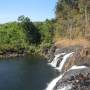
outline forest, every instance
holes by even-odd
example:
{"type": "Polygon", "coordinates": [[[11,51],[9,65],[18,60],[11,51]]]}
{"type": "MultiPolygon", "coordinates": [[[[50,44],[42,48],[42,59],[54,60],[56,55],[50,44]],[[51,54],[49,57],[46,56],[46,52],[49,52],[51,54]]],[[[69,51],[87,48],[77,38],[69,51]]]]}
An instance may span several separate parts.
{"type": "Polygon", "coordinates": [[[55,35],[60,34],[57,36],[61,36],[66,38],[73,39],[83,37],[87,37],[90,32],[90,0],[58,0],[56,7],[56,12],[55,10],[56,16],[56,22],[55,26],[57,34],[55,35]]]}
{"type": "Polygon", "coordinates": [[[53,26],[51,21],[47,19],[45,22],[31,22],[29,18],[24,16],[25,15],[22,15],[18,17],[17,22],[13,22],[2,24],[0,26],[0,54],[5,54],[7,52],[15,52],[17,53],[25,51],[26,52],[31,54],[40,53],[41,53],[43,48],[46,47],[50,47],[50,46],[52,42],[52,36],[53,34],[52,29],[53,31],[52,26],[53,26]]]}

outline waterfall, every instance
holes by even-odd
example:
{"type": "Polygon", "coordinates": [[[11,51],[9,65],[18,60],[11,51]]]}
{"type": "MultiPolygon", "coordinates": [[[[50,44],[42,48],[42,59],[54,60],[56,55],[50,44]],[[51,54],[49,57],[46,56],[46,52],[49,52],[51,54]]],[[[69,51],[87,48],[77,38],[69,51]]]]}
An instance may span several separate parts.
{"type": "MultiPolygon", "coordinates": [[[[52,65],[53,67],[56,67],[57,69],[61,71],[68,57],[70,57],[70,55],[72,55],[72,53],[70,53],[65,55],[65,53],[61,53],[61,54],[55,55],[55,57],[52,62],[49,64],[52,65]],[[56,64],[57,64],[58,60],[62,57],[63,58],[58,68],[56,67],[56,64]],[[63,55],[64,55],[64,56],[63,55]],[[61,56],[61,57],[60,56],[61,56]],[[63,56],[63,57],[62,56],[63,56]]],[[[53,90],[53,88],[54,88],[59,79],[60,80],[64,74],[61,75],[51,81],[51,83],[48,85],[48,87],[46,88],[46,90],[53,90]]]]}
{"type": "Polygon", "coordinates": [[[56,67],[57,63],[61,56],[65,55],[65,53],[63,53],[55,55],[55,57],[51,63],[49,63],[51,66],[56,67]]]}
{"type": "Polygon", "coordinates": [[[61,71],[64,65],[67,60],[73,53],[72,51],[72,53],[68,53],[68,54],[63,53],[55,55],[55,57],[51,63],[49,63],[52,67],[56,67],[54,68],[60,71],[61,71]],[[59,63],[58,67],[57,68],[58,61],[59,63]]]}
{"type": "Polygon", "coordinates": [[[73,53],[74,52],[67,54],[63,57],[63,59],[60,64],[58,68],[57,68],[60,72],[62,70],[64,65],[67,60],[73,53]]]}
{"type": "Polygon", "coordinates": [[[62,78],[63,74],[59,76],[51,81],[51,82],[45,90],[53,90],[53,89],[58,81],[59,80],[62,78]]]}
{"type": "MultiPolygon", "coordinates": [[[[55,56],[55,57],[51,63],[49,64],[51,65],[60,71],[62,70],[65,63],[68,59],[73,53],[72,51],[72,53],[68,53],[68,54],[63,53],[56,55],[55,56]],[[59,58],[62,58],[61,63],[60,61],[59,67],[56,66],[58,61],[61,59],[59,58]]],[[[62,79],[62,78],[66,72],[71,71],[69,70],[80,69],[86,68],[86,66],[77,66],[75,65],[73,66],[68,70],[56,78],[54,79],[50,82],[45,90],[53,90],[57,82],[61,79],[62,79]]],[[[56,90],[68,90],[72,88],[72,86],[70,85],[62,87],[59,89],[56,90]]]]}
{"type": "MultiPolygon", "coordinates": [[[[48,86],[45,90],[53,90],[57,82],[61,79],[62,79],[62,78],[66,72],[71,71],[69,70],[80,69],[88,68],[85,66],[77,66],[75,65],[73,66],[67,71],[63,73],[63,74],[52,80],[48,86]]],[[[56,90],[68,90],[72,88],[72,85],[69,85],[62,87],[59,89],[56,90]]]]}
{"type": "Polygon", "coordinates": [[[76,65],[72,66],[69,70],[79,69],[88,68],[85,66],[77,66],[76,65]]]}

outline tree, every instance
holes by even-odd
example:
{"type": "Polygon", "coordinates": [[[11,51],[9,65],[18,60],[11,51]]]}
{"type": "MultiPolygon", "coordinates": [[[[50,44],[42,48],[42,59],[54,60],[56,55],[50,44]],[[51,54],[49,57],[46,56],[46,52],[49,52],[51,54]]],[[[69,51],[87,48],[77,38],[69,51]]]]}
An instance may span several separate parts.
{"type": "Polygon", "coordinates": [[[40,42],[41,36],[38,30],[35,26],[30,20],[29,17],[25,17],[24,15],[21,16],[20,17],[19,15],[18,20],[23,28],[24,28],[24,30],[27,35],[27,39],[29,39],[29,43],[36,43],[36,44],[40,42]]]}
{"type": "Polygon", "coordinates": [[[57,23],[56,21],[57,26],[56,31],[57,29],[58,33],[60,33],[61,36],[66,37],[71,39],[73,38],[77,38],[77,36],[85,36],[85,32],[87,32],[89,28],[90,22],[90,0],[58,0],[56,7],[56,15],[57,23]]]}

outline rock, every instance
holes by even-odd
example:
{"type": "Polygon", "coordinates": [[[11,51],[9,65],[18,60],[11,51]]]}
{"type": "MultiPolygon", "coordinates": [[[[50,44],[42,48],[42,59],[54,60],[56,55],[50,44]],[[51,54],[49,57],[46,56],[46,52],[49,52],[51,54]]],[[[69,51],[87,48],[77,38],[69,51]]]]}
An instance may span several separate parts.
{"type": "Polygon", "coordinates": [[[67,87],[68,85],[68,88],[64,90],[90,90],[90,68],[85,68],[85,69],[71,70],[65,73],[63,77],[61,77],[63,78],[59,80],[56,84],[56,85],[53,90],[63,90],[61,89],[67,87]],[[63,88],[61,88],[61,87],[62,87],[63,88]]]}
{"type": "Polygon", "coordinates": [[[55,52],[55,54],[62,53],[67,53],[74,52],[81,51],[83,47],[79,46],[68,46],[70,47],[65,47],[57,48],[55,52]]]}
{"type": "Polygon", "coordinates": [[[64,54],[63,56],[62,54],[59,58],[58,56],[59,60],[57,62],[56,67],[59,67],[60,64],[63,59],[64,54]]]}
{"type": "Polygon", "coordinates": [[[58,59],[56,66],[57,67],[59,67],[61,61],[59,60],[58,59]]]}
{"type": "Polygon", "coordinates": [[[0,55],[4,55],[4,53],[2,52],[0,52],[0,55]]]}
{"type": "MultiPolygon", "coordinates": [[[[53,90],[90,90],[90,47],[86,47],[84,48],[80,46],[69,46],[71,47],[67,47],[59,48],[53,47],[50,52],[50,62],[54,59],[55,55],[62,53],[69,54],[67,53],[74,52],[73,55],[71,55],[65,63],[63,67],[63,70],[62,70],[64,74],[62,78],[62,79],[59,80],[56,84],[56,85],[53,90]],[[73,70],[69,70],[73,65],[82,66],[86,66],[89,68],[77,69],[73,70]],[[63,88],[65,89],[62,89],[63,88]]],[[[59,59],[57,62],[56,68],[57,67],[59,66],[61,61],[62,61],[62,60],[60,56],[59,59]]],[[[63,59],[63,56],[62,57],[63,59]]]]}
{"type": "Polygon", "coordinates": [[[74,52],[72,56],[70,57],[69,58],[65,64],[63,69],[65,70],[63,71],[66,71],[71,67],[74,65],[82,66],[80,65],[88,66],[89,68],[90,64],[90,48],[84,48],[86,49],[82,48],[81,50],[76,50],[78,51],[74,52]]]}
{"type": "Polygon", "coordinates": [[[53,62],[51,61],[53,60],[55,56],[55,52],[57,47],[54,45],[52,45],[51,49],[50,47],[49,56],[49,62],[53,62]]]}
{"type": "Polygon", "coordinates": [[[90,57],[90,47],[86,47],[82,49],[81,54],[82,57],[90,57]]]}

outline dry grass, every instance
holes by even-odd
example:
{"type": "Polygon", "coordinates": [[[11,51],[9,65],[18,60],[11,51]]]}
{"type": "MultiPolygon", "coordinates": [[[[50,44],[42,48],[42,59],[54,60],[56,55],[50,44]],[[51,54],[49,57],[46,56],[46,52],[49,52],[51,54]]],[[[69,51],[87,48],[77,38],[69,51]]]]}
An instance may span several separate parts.
{"type": "Polygon", "coordinates": [[[57,38],[55,41],[55,45],[58,47],[63,47],[61,46],[65,47],[78,45],[85,47],[89,47],[88,46],[90,47],[90,41],[87,40],[82,38],[72,40],[68,39],[63,38],[65,39],[59,38],[57,38]]]}

